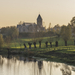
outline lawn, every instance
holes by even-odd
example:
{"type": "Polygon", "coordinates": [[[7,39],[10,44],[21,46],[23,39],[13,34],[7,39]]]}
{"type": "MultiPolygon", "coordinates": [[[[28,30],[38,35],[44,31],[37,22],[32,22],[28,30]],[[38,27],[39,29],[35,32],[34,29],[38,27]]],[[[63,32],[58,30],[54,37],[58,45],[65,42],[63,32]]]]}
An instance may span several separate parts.
{"type": "MultiPolygon", "coordinates": [[[[42,57],[47,58],[49,60],[63,62],[68,63],[74,65],[75,65],[74,62],[75,64],[75,59],[74,61],[75,57],[75,46],[72,44],[74,44],[73,40],[69,40],[68,42],[68,46],[64,46],[64,39],[63,41],[60,37],[60,40],[58,42],[58,47],[55,47],[55,39],[52,43],[52,45],[54,46],[50,47],[50,44],[48,40],[48,47],[46,48],[45,42],[47,41],[49,37],[44,37],[41,44],[41,48],[39,48],[39,42],[37,41],[36,47],[38,48],[34,48],[34,45],[33,44],[31,45],[32,49],[29,49],[29,47],[28,42],[32,42],[32,39],[30,38],[24,38],[12,40],[10,44],[10,48],[11,54],[21,54],[25,56],[29,56],[42,57]],[[25,49],[23,44],[25,43],[27,47],[27,49],[25,49]]],[[[6,51],[5,53],[7,53],[7,52],[6,49],[3,51],[6,51]]]]}
{"type": "MultiPolygon", "coordinates": [[[[32,43],[31,47],[34,48],[33,41],[32,42],[33,37],[32,39],[30,38],[24,38],[20,39],[16,39],[11,42],[10,45],[11,48],[24,48],[24,45],[23,44],[25,43],[27,47],[28,49],[29,47],[28,42],[31,42],[32,43]]],[[[48,46],[49,45],[50,45],[48,38],[49,40],[49,37],[43,37],[42,42],[41,44],[42,48],[46,47],[45,42],[48,41],[48,46]]],[[[65,43],[63,42],[65,41],[60,38],[58,41],[58,45],[60,46],[64,46],[65,43]]],[[[69,40],[68,42],[68,46],[74,45],[74,44],[73,40],[69,40]]],[[[37,40],[37,44],[36,45],[38,49],[39,46],[39,42],[37,40]]],[[[53,47],[55,44],[55,39],[52,43],[53,47]]]]}

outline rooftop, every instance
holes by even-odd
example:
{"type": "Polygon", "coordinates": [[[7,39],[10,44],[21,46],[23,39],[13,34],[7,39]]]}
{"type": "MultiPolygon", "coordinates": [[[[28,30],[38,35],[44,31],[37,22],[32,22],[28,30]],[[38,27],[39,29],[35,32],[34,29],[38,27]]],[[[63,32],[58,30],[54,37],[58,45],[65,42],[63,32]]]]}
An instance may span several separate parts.
{"type": "Polygon", "coordinates": [[[41,15],[39,13],[37,20],[40,19],[42,19],[41,15]]]}

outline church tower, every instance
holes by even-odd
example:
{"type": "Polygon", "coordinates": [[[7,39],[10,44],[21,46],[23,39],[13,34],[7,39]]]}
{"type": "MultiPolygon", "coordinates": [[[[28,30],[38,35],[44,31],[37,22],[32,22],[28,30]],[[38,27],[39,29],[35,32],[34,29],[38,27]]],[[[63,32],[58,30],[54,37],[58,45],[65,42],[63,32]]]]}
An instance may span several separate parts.
{"type": "Polygon", "coordinates": [[[37,20],[37,25],[40,27],[42,27],[42,18],[39,13],[37,20]]]}

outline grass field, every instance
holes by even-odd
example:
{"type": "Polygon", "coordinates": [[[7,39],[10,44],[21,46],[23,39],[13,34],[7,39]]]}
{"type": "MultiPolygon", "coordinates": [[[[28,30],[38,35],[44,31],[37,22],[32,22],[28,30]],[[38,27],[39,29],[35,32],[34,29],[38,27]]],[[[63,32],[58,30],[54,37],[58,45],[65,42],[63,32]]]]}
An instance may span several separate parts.
{"type": "MultiPolygon", "coordinates": [[[[34,48],[33,42],[31,38],[25,38],[21,39],[17,39],[13,40],[12,41],[10,44],[10,48],[24,48],[24,45],[23,44],[25,43],[28,49],[29,47],[28,42],[32,42],[32,43],[31,47],[34,48]]],[[[45,47],[46,47],[45,42],[48,41],[48,45],[50,45],[49,41],[48,40],[49,37],[45,37],[42,39],[42,43],[41,44],[42,48],[45,47]]],[[[64,40],[60,39],[58,42],[59,47],[60,46],[64,46],[65,45],[64,40]]],[[[73,40],[69,40],[68,42],[68,46],[71,45],[69,46],[73,45],[74,45],[74,44],[73,40]]],[[[38,49],[39,46],[39,42],[37,40],[37,44],[36,45],[38,49]]],[[[52,43],[52,45],[55,45],[55,39],[52,43]]]]}
{"type": "MultiPolygon", "coordinates": [[[[55,41],[53,41],[52,45],[54,46],[50,47],[50,43],[48,41],[48,45],[47,49],[45,43],[49,37],[44,37],[42,41],[41,48],[39,48],[39,45],[38,40],[36,46],[38,48],[34,48],[34,47],[33,43],[31,47],[33,48],[31,49],[29,49],[29,47],[28,42],[32,42],[32,40],[33,39],[29,38],[15,39],[14,41],[12,40],[10,44],[10,51],[15,53],[12,53],[14,54],[18,53],[16,54],[21,54],[25,56],[27,55],[28,56],[33,56],[48,58],[48,60],[56,61],[68,63],[74,65],[75,65],[75,59],[74,61],[75,57],[75,48],[73,40],[69,40],[68,42],[68,46],[64,46],[65,42],[64,44],[64,40],[60,39],[58,42],[58,45],[60,46],[56,47],[55,46],[55,41]],[[27,49],[25,49],[23,44],[25,43],[27,47],[27,49]]],[[[7,54],[6,48],[3,49],[5,54],[6,52],[7,54]]]]}

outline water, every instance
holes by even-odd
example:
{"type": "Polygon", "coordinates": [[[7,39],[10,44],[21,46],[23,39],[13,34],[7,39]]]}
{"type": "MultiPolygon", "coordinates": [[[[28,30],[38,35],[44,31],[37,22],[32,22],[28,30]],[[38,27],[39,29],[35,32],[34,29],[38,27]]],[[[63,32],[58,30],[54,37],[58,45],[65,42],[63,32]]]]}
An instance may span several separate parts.
{"type": "Polygon", "coordinates": [[[67,65],[63,63],[52,62],[43,60],[43,61],[40,59],[34,60],[36,59],[30,58],[20,57],[16,56],[18,57],[13,57],[9,59],[8,59],[5,57],[0,56],[0,75],[75,75],[75,67],[73,66],[67,65]]]}

